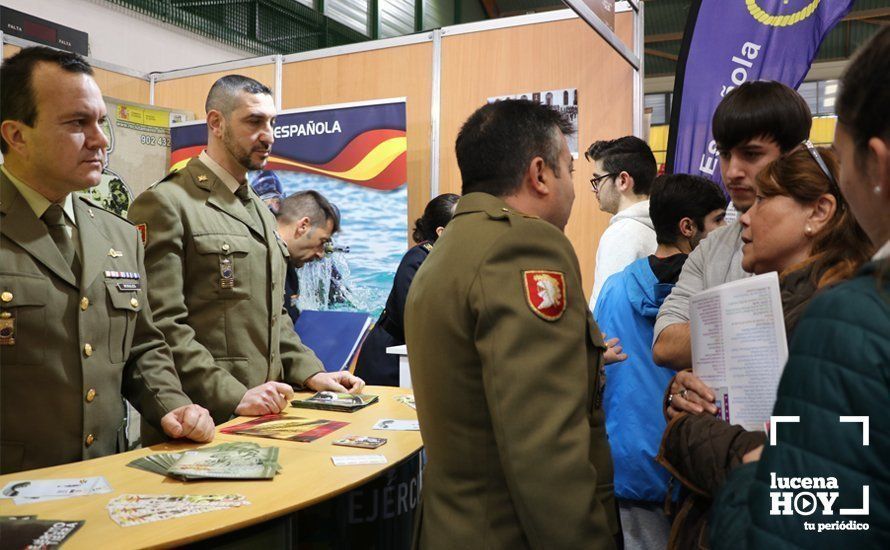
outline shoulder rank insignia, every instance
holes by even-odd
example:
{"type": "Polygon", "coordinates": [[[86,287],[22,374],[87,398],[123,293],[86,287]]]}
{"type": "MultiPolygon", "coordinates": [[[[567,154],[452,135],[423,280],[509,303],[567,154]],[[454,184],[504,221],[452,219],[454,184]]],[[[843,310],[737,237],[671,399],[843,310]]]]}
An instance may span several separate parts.
{"type": "Polygon", "coordinates": [[[535,314],[546,321],[557,321],[565,311],[567,303],[566,287],[563,273],[554,271],[544,271],[534,270],[523,272],[523,285],[528,305],[535,314]]]}
{"type": "Polygon", "coordinates": [[[206,174],[202,174],[197,176],[197,180],[200,182],[204,182],[208,181],[208,176],[204,175],[206,174]]]}

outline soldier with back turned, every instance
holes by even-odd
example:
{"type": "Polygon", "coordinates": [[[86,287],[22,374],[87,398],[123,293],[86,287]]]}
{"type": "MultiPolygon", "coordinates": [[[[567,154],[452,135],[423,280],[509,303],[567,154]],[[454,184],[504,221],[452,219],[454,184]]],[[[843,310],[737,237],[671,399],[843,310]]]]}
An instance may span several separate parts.
{"type": "Polygon", "coordinates": [[[467,119],[457,138],[456,151],[464,189],[453,218],[413,281],[407,300],[405,330],[417,411],[428,459],[424,475],[417,545],[422,548],[613,548],[620,536],[612,485],[612,466],[602,407],[604,341],[585,304],[577,256],[563,232],[574,200],[572,159],[565,137],[572,127],[557,111],[526,100],[507,100],[483,106],[467,119]]]}

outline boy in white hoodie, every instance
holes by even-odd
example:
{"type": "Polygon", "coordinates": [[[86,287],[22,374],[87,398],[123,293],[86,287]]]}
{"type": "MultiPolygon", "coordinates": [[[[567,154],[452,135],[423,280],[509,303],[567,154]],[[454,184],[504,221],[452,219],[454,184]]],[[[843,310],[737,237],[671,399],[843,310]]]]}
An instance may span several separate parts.
{"type": "Polygon", "coordinates": [[[654,252],[657,246],[654,228],[649,216],[649,192],[657,171],[655,158],[649,146],[642,140],[633,136],[626,136],[614,140],[594,142],[585,153],[586,159],[594,164],[594,171],[590,181],[602,211],[613,214],[610,224],[602,236],[597,249],[594,282],[589,309],[594,309],[598,295],[608,277],[621,271],[635,260],[648,256],[654,252]]]}

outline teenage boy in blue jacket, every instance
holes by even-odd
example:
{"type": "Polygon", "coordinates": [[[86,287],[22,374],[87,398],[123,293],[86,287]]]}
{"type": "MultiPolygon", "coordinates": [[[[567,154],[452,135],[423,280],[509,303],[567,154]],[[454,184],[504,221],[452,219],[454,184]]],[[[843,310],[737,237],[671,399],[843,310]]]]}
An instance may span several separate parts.
{"type": "Polygon", "coordinates": [[[604,399],[607,431],[613,456],[615,492],[618,501],[626,548],[665,548],[670,530],[670,522],[663,511],[670,475],[655,460],[665,423],[661,407],[663,394],[675,371],[655,364],[652,359],[651,345],[656,316],[661,305],[676,283],[687,256],[710,231],[722,225],[727,201],[721,190],[712,181],[696,176],[677,174],[659,177],[653,184],[650,199],[649,212],[655,231],[658,245],[654,254],[636,261],[607,280],[596,302],[594,317],[604,333],[620,338],[628,360],[606,366],[606,385],[604,399]]]}

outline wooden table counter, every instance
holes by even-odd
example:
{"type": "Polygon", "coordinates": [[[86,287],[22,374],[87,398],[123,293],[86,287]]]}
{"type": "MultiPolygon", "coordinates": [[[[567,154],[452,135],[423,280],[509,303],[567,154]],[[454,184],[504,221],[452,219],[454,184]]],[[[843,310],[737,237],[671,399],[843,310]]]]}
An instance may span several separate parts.
{"type": "MultiPolygon", "coordinates": [[[[292,442],[265,438],[218,434],[210,445],[234,441],[249,441],[264,446],[280,447],[279,462],[283,471],[271,480],[245,481],[226,481],[216,480],[184,482],[126,466],[132,460],[144,455],[194,448],[201,445],[181,443],[162,444],[126,453],[70,464],[0,476],[0,488],[13,481],[24,479],[49,479],[105,476],[113,492],[26,505],[15,505],[11,499],[0,499],[0,515],[9,516],[35,515],[40,519],[85,520],[85,524],[63,545],[68,549],[109,547],[122,548],[166,547],[187,544],[292,513],[362,485],[420,450],[422,446],[420,432],[371,430],[379,419],[387,418],[415,420],[417,415],[412,408],[395,400],[395,396],[412,394],[409,389],[369,386],[363,392],[381,397],[377,403],[353,413],[345,413],[289,407],[285,412],[289,415],[349,422],[346,426],[309,443],[292,442]],[[110,517],[105,507],[108,502],[121,494],[240,494],[247,498],[251,505],[121,528],[110,517]],[[348,435],[372,435],[389,439],[385,445],[372,450],[331,445],[333,441],[348,435]],[[332,455],[381,454],[387,457],[388,464],[335,467],[331,459],[332,455]]],[[[222,426],[246,422],[248,417],[240,417],[222,426]]],[[[299,393],[300,398],[310,393],[299,393]]]]}

